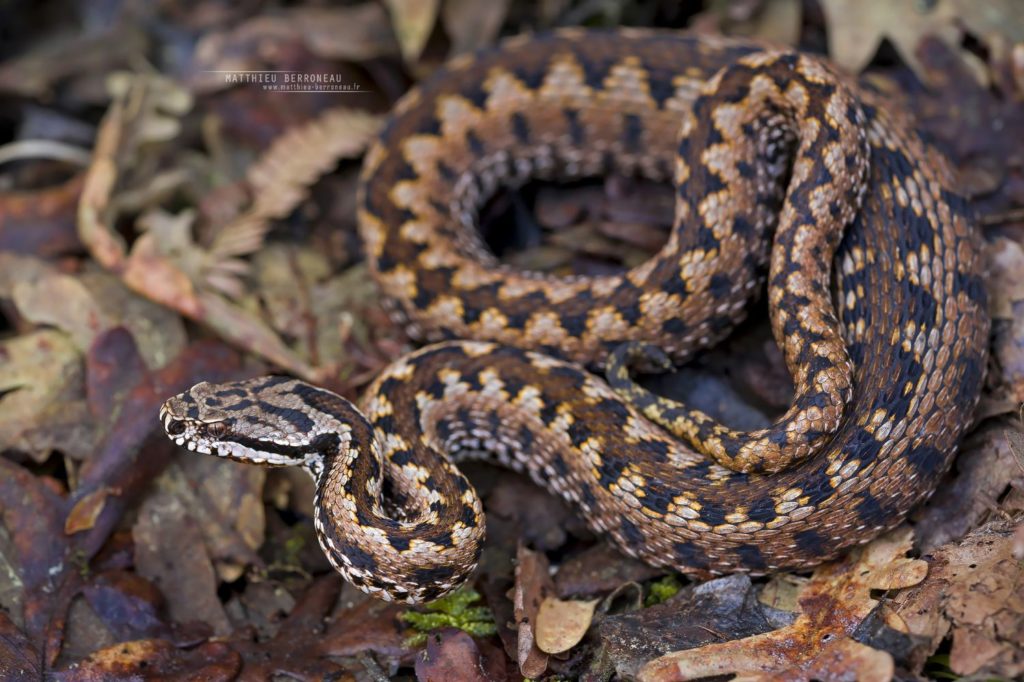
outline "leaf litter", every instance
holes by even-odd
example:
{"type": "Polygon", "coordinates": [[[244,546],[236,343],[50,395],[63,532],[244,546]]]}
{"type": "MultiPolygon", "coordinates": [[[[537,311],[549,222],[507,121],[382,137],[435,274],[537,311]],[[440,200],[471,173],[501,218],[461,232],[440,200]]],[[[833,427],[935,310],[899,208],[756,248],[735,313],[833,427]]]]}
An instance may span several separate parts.
{"type": "MultiPolygon", "coordinates": [[[[1005,141],[1024,137],[1024,23],[1006,0],[878,3],[712,0],[685,7],[661,3],[398,1],[255,8],[205,0],[186,12],[155,4],[134,11],[63,2],[91,28],[78,36],[56,15],[34,22],[0,56],[0,92],[17,97],[0,105],[12,135],[0,150],[0,232],[0,678],[77,680],[114,678],[313,679],[682,679],[729,673],[736,679],[1014,678],[1024,674],[1024,446],[1020,264],[1024,242],[1024,159],[1005,141]],[[989,246],[993,355],[975,428],[939,491],[903,528],[813,572],[752,580],[740,574],[699,583],[628,560],[587,530],[574,511],[520,477],[482,465],[468,467],[488,509],[488,542],[474,583],[449,601],[417,609],[374,601],[340,582],[321,555],[311,528],[311,485],[299,471],[270,471],[181,454],[156,431],[155,410],[165,397],[193,383],[282,370],[355,398],[380,369],[412,346],[383,310],[352,235],[358,162],[395,98],[444,61],[525,29],[619,22],[749,36],[819,51],[905,104],[952,159],[981,216],[989,246]],[[217,71],[333,69],[358,85],[359,95],[284,95],[227,82],[217,71]],[[60,113],[52,144],[32,144],[41,106],[60,113]],[[95,134],[87,167],[74,153],[47,159],[66,133],[75,145],[95,134]],[[125,19],[97,29],[102,13],[125,19]]],[[[641,262],[664,243],[674,210],[671,189],[612,176],[567,187],[536,183],[497,195],[481,213],[481,230],[495,252],[510,264],[564,274],[614,272],[641,262]]],[[[673,374],[648,378],[657,391],[693,401],[734,425],[762,426],[787,407],[793,388],[771,338],[763,302],[728,342],[673,374]]]]}

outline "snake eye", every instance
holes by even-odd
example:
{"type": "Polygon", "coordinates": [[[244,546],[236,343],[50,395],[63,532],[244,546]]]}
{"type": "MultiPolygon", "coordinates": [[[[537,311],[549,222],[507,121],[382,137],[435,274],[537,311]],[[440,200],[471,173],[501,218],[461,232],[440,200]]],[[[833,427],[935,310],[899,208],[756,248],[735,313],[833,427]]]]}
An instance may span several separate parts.
{"type": "Polygon", "coordinates": [[[177,436],[183,434],[186,429],[185,422],[181,420],[172,419],[165,426],[166,433],[170,436],[177,436]]]}
{"type": "Polygon", "coordinates": [[[227,425],[223,422],[214,422],[206,425],[206,434],[212,438],[220,439],[227,433],[227,425]]]}

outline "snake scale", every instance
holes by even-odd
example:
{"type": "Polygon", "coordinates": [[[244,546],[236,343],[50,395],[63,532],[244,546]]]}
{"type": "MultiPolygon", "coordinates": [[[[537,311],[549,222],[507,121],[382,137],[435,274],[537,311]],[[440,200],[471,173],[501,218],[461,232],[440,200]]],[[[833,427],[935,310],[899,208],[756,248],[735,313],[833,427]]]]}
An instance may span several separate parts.
{"type": "Polygon", "coordinates": [[[984,376],[988,330],[980,238],[947,161],[916,134],[912,122],[882,97],[811,56],[725,38],[633,29],[602,31],[571,30],[509,39],[498,48],[456,59],[399,102],[379,140],[364,158],[358,220],[372,273],[412,335],[434,343],[398,360],[380,373],[358,407],[328,391],[279,375],[220,385],[200,384],[166,402],[160,415],[168,436],[189,449],[263,465],[304,465],[316,479],[315,527],[333,567],[361,589],[386,599],[416,602],[436,598],[459,586],[476,566],[485,530],[480,499],[453,463],[464,457],[487,457],[522,472],[575,505],[592,528],[611,537],[622,551],[652,564],[703,575],[734,571],[756,574],[817,565],[893,526],[935,489],[972,414],[984,376]],[[672,183],[677,191],[675,222],[668,242],[651,260],[621,275],[565,278],[510,269],[488,252],[474,226],[481,206],[501,186],[604,175],[612,171],[672,183]],[[633,363],[665,367],[717,342],[734,326],[766,277],[773,331],[797,388],[792,407],[769,428],[743,433],[642,390],[628,375],[633,363]],[[607,361],[609,384],[586,370],[607,361]]]}

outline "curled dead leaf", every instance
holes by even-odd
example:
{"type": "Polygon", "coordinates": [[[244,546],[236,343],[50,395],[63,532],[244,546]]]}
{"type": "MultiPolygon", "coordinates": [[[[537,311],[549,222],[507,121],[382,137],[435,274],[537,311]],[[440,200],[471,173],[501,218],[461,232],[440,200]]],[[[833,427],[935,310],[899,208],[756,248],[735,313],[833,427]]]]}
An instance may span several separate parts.
{"type": "Polygon", "coordinates": [[[548,656],[537,647],[535,640],[537,614],[544,597],[554,593],[554,585],[549,573],[549,563],[543,553],[532,551],[520,544],[516,556],[515,585],[513,594],[514,616],[517,629],[517,658],[521,674],[529,678],[538,678],[547,670],[548,656]]]}
{"type": "Polygon", "coordinates": [[[558,654],[569,650],[581,641],[589,628],[593,618],[596,606],[601,600],[569,601],[548,597],[543,600],[537,613],[535,633],[536,645],[543,652],[549,654],[558,654]]]}

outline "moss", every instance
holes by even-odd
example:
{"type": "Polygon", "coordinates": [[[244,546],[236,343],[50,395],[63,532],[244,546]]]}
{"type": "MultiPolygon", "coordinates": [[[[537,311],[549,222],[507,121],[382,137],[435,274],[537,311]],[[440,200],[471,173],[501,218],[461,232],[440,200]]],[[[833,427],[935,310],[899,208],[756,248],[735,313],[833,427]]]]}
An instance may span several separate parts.
{"type": "Polygon", "coordinates": [[[474,590],[465,588],[423,606],[423,611],[407,611],[401,614],[400,618],[416,632],[406,639],[406,646],[419,647],[425,643],[427,634],[431,631],[448,627],[458,628],[475,637],[485,637],[493,635],[497,631],[493,615],[486,606],[473,605],[480,600],[480,595],[474,590]]]}
{"type": "Polygon", "coordinates": [[[644,602],[645,607],[649,607],[664,602],[678,593],[683,585],[675,574],[670,574],[650,584],[649,593],[644,602]]]}

